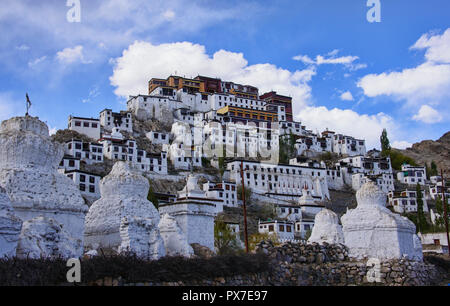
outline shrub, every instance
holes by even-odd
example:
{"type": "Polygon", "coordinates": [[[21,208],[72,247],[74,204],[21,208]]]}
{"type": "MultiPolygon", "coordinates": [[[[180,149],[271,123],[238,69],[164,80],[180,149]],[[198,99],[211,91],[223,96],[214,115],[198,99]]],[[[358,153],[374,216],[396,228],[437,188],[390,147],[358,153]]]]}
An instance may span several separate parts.
{"type": "MultiPolygon", "coordinates": [[[[131,255],[123,255],[101,256],[81,260],[81,282],[85,285],[107,277],[116,278],[120,277],[130,283],[141,282],[165,282],[197,280],[264,272],[269,270],[269,262],[267,256],[259,254],[236,256],[218,256],[206,259],[202,258],[166,257],[152,261],[141,259],[131,255]]],[[[22,259],[12,258],[10,259],[0,259],[0,286],[27,286],[60,285],[67,284],[66,273],[70,268],[66,268],[66,259],[22,259]]]]}

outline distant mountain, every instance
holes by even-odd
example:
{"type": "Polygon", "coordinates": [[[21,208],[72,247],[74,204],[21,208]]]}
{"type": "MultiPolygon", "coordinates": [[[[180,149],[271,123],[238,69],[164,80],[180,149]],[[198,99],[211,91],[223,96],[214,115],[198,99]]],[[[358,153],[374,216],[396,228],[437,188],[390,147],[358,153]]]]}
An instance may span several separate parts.
{"type": "Polygon", "coordinates": [[[432,161],[434,161],[440,170],[441,168],[448,171],[450,170],[450,132],[446,132],[440,139],[436,141],[430,140],[425,140],[419,143],[415,143],[412,147],[405,150],[401,150],[395,149],[393,150],[400,152],[405,155],[412,158],[420,165],[425,165],[425,162],[429,167],[432,161]]]}

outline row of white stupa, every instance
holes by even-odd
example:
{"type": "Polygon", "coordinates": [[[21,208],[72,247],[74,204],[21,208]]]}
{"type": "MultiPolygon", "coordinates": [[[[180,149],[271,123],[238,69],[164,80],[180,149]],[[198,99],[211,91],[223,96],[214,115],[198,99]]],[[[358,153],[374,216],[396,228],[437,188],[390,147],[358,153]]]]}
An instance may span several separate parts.
{"type": "MultiPolygon", "coordinates": [[[[74,183],[65,176],[57,172],[58,165],[64,153],[62,145],[51,141],[46,124],[33,117],[27,116],[13,118],[2,122],[0,129],[0,256],[38,257],[81,257],[85,251],[92,255],[100,249],[118,253],[130,252],[142,257],[155,259],[167,255],[178,255],[189,256],[193,255],[192,242],[214,250],[214,204],[205,198],[194,177],[190,177],[184,190],[180,192],[178,202],[160,207],[159,212],[147,198],[149,183],[147,179],[131,169],[127,163],[117,162],[111,172],[100,183],[101,198],[88,208],[74,183]]],[[[347,212],[342,218],[342,228],[336,215],[327,209],[316,215],[315,225],[309,242],[343,243],[349,248],[351,257],[388,259],[405,257],[415,260],[423,260],[420,241],[415,233],[415,225],[407,219],[391,212],[385,206],[385,195],[374,183],[367,183],[357,193],[358,207],[347,212]]]]}
{"type": "Polygon", "coordinates": [[[125,162],[116,163],[111,172],[100,183],[101,198],[88,208],[79,191],[72,181],[56,171],[64,153],[63,146],[50,140],[48,126],[37,118],[28,116],[13,118],[2,122],[0,129],[0,257],[13,256],[34,258],[47,257],[81,257],[86,250],[90,254],[94,254],[100,250],[112,253],[132,252],[139,256],[155,259],[167,255],[191,256],[194,252],[190,244],[196,243],[214,250],[214,223],[215,205],[201,198],[204,192],[200,190],[195,177],[190,177],[187,186],[180,193],[177,205],[166,205],[160,208],[160,213],[147,198],[149,183],[147,179],[135,171],[125,162]]]}

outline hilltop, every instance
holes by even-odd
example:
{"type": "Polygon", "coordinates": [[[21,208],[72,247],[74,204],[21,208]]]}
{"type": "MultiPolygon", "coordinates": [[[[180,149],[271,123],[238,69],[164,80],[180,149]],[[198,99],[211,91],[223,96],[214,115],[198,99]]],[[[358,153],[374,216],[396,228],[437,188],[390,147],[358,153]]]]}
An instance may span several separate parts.
{"type": "Polygon", "coordinates": [[[412,144],[412,147],[405,150],[393,149],[393,150],[401,153],[415,160],[417,164],[422,165],[430,165],[433,160],[439,168],[437,169],[443,169],[450,170],[450,131],[449,131],[436,141],[430,140],[425,140],[419,143],[412,144]]]}

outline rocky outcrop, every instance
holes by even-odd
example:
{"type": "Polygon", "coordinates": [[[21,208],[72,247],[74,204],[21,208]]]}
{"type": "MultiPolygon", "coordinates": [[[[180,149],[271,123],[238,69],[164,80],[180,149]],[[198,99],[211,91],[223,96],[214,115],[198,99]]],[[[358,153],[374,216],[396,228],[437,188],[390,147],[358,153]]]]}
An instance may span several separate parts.
{"type": "Polygon", "coordinates": [[[174,217],[173,217],[168,214],[164,214],[161,219],[159,225],[159,229],[162,237],[164,241],[165,251],[166,249],[166,255],[171,256],[181,256],[190,257],[194,254],[194,250],[189,244],[187,240],[186,236],[178,225],[174,217]]]}
{"type": "MultiPolygon", "coordinates": [[[[51,140],[47,125],[37,118],[27,116],[25,117],[16,117],[2,122],[0,129],[0,184],[6,191],[9,196],[16,215],[24,221],[30,220],[41,216],[53,219],[63,226],[64,230],[69,233],[71,237],[82,240],[84,231],[84,218],[88,209],[77,187],[69,178],[56,171],[64,153],[63,146],[51,140]]],[[[82,249],[75,253],[82,253],[82,249]]]]}
{"type": "Polygon", "coordinates": [[[20,240],[17,249],[17,257],[22,258],[30,258],[34,259],[45,258],[76,258],[81,256],[80,250],[82,250],[82,240],[74,238],[66,231],[65,231],[63,226],[53,219],[40,216],[24,222],[20,236],[20,240]]]}
{"type": "Polygon", "coordinates": [[[447,132],[439,139],[435,141],[431,140],[426,140],[419,143],[413,144],[411,148],[407,148],[406,150],[395,150],[400,152],[405,155],[413,159],[420,165],[425,165],[426,163],[429,167],[433,160],[437,165],[439,169],[450,170],[450,132],[447,132]]]}
{"type": "Polygon", "coordinates": [[[322,244],[325,242],[331,244],[344,244],[344,236],[342,231],[342,227],[339,223],[339,217],[332,210],[324,209],[316,215],[313,229],[310,238],[308,239],[308,243],[317,243],[322,244]]]}
{"type": "Polygon", "coordinates": [[[380,190],[374,182],[368,182],[361,187],[356,196],[358,204],[357,209],[349,210],[341,219],[343,229],[345,244],[349,249],[350,257],[361,259],[366,258],[376,258],[380,260],[401,259],[406,257],[411,260],[422,261],[422,252],[415,241],[415,225],[408,219],[392,212],[385,207],[386,199],[386,194],[380,190]]]}
{"type": "Polygon", "coordinates": [[[15,215],[9,198],[6,193],[4,189],[0,187],[0,258],[5,257],[14,257],[16,254],[16,249],[19,239],[19,235],[21,230],[22,224],[22,220],[15,215]]]}
{"type": "Polygon", "coordinates": [[[101,198],[92,204],[86,217],[85,238],[85,247],[91,250],[99,248],[115,253],[120,252],[131,252],[140,255],[150,254],[152,258],[157,258],[165,255],[164,244],[159,232],[158,226],[160,219],[159,213],[151,202],[147,200],[149,181],[134,170],[126,162],[116,162],[110,174],[101,180],[100,187],[101,198]]]}

